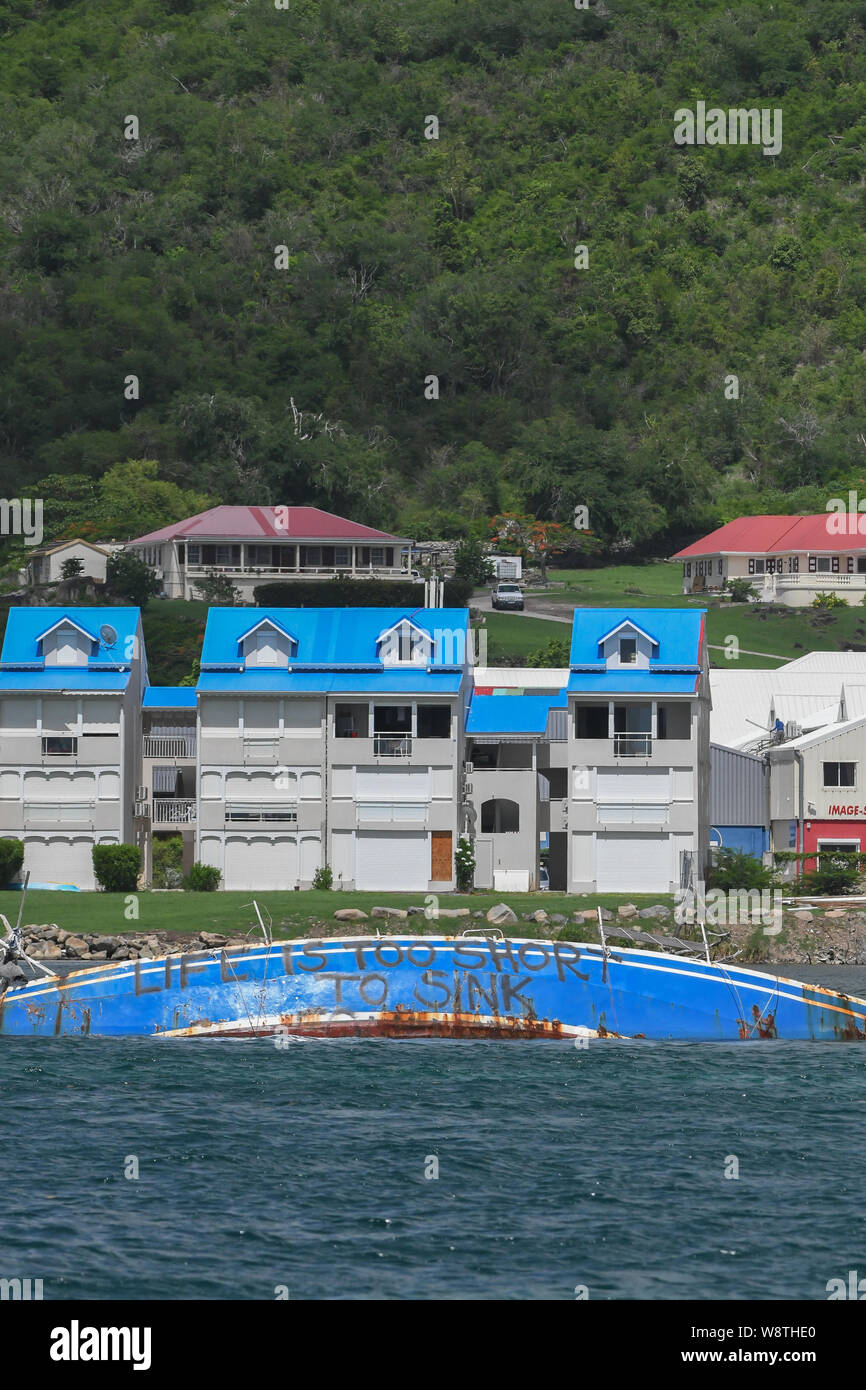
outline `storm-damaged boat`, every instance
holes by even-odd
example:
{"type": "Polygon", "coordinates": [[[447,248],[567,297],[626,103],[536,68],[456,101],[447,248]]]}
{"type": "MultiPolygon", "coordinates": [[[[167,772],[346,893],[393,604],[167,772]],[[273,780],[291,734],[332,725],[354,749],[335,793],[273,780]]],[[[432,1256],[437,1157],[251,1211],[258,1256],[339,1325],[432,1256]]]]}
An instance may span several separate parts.
{"type": "Polygon", "coordinates": [[[613,1038],[696,1041],[866,1039],[866,1000],[711,959],[710,947],[699,957],[700,946],[657,950],[613,947],[599,918],[600,943],[508,938],[496,929],[471,929],[457,936],[431,934],[345,937],[274,942],[256,904],[258,938],[241,947],[198,950],[157,958],[102,963],[61,975],[24,955],[19,927],[7,927],[0,976],[0,1034],[9,1036],[282,1037],[409,1037],[561,1039],[613,1038]]]}

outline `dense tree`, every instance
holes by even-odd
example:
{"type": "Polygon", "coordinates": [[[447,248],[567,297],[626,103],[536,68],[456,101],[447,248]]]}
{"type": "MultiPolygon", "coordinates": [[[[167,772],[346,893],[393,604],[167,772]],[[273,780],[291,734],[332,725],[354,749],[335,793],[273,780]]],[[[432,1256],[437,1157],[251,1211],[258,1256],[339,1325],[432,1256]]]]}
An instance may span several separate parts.
{"type": "Polygon", "coordinates": [[[606,547],[663,550],[742,507],[775,509],[804,487],[817,507],[847,479],[862,488],[866,277],[862,248],[866,0],[746,0],[732,9],[729,0],[623,0],[578,11],[565,0],[456,4],[451,0],[292,0],[291,8],[201,0],[1,1],[0,190],[0,490],[44,497],[47,534],[135,535],[209,502],[313,503],[409,535],[480,536],[488,516],[510,509],[567,525],[580,505],[606,547]],[[771,158],[755,145],[677,147],[672,118],[689,93],[713,106],[784,107],[783,149],[771,158]],[[438,139],[424,138],[429,113],[438,116],[438,139]],[[122,460],[154,460],[152,474],[122,460]]]}

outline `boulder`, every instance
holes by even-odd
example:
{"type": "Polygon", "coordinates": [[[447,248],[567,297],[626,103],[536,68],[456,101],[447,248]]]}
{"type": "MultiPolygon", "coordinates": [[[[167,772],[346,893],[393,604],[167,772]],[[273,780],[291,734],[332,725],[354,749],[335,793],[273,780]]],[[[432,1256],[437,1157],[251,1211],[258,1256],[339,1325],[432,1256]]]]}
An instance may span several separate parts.
{"type": "Polygon", "coordinates": [[[622,904],[617,909],[617,914],[620,918],[629,919],[637,916],[638,909],[632,904],[622,904]]]}
{"type": "Polygon", "coordinates": [[[549,920],[548,914],[542,909],[538,909],[530,915],[530,920],[539,924],[547,924],[549,920]]]}
{"type": "Polygon", "coordinates": [[[340,908],[333,914],[335,919],[341,921],[356,921],[367,920],[368,916],[363,910],[356,908],[340,908]]]}
{"type": "Polygon", "coordinates": [[[199,940],[205,944],[211,946],[221,946],[226,944],[228,938],[221,934],[204,931],[199,933],[199,940]]]}
{"type": "Polygon", "coordinates": [[[557,925],[562,925],[568,922],[568,918],[561,914],[555,913],[550,915],[550,922],[557,925]]]}
{"type": "Polygon", "coordinates": [[[846,916],[846,910],[841,908],[834,908],[824,913],[825,918],[830,918],[837,919],[846,916]]]}
{"type": "Polygon", "coordinates": [[[407,920],[408,916],[407,910],[398,908],[373,906],[371,910],[370,916],[377,918],[382,918],[400,920],[407,920]]]}
{"type": "Polygon", "coordinates": [[[89,945],[82,937],[69,935],[67,934],[63,944],[66,955],[78,958],[87,955],[89,951],[89,945]]]}
{"type": "Polygon", "coordinates": [[[499,925],[506,923],[511,924],[518,922],[517,916],[507,904],[500,903],[491,907],[486,914],[486,921],[499,925]]]}
{"type": "Polygon", "coordinates": [[[62,957],[63,953],[62,948],[55,942],[47,941],[40,944],[39,950],[33,953],[35,959],[54,959],[62,957]]]}
{"type": "Polygon", "coordinates": [[[111,951],[110,956],[111,960],[125,960],[132,958],[132,952],[129,946],[124,944],[120,944],[111,951]]]}
{"type": "Polygon", "coordinates": [[[439,909],[437,915],[439,918],[458,919],[471,916],[469,908],[458,908],[456,909],[439,909]]]}
{"type": "Polygon", "coordinates": [[[638,910],[637,917],[644,919],[667,919],[670,915],[670,910],[666,907],[662,905],[656,905],[638,910]]]}
{"type": "Polygon", "coordinates": [[[425,914],[425,908],[418,905],[412,905],[407,908],[407,913],[409,917],[425,914]]]}

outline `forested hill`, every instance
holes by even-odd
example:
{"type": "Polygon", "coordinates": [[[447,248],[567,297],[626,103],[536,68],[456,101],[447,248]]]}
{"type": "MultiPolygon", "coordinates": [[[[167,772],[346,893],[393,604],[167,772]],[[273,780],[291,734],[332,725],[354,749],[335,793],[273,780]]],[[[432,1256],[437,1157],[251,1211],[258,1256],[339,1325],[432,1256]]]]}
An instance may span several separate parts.
{"type": "Polygon", "coordinates": [[[866,0],[592,0],[584,12],[570,0],[287,0],[89,0],[0,2],[0,315],[0,439],[3,495],[78,496],[118,460],[158,459],[161,477],[221,502],[306,502],[415,535],[455,534],[508,506],[564,522],[583,503],[599,536],[665,547],[675,538],[747,510],[822,509],[838,487],[866,487],[866,256],[866,0]],[[756,105],[783,110],[783,150],[768,158],[759,146],[677,146],[673,112],[701,101],[724,108],[756,105]],[[740,399],[725,399],[725,377],[738,376],[740,399]],[[588,246],[588,267],[574,268],[577,245],[588,246]],[[139,378],[139,399],[124,398],[128,377],[139,378]],[[429,377],[438,376],[439,399],[424,396],[429,377]]]}

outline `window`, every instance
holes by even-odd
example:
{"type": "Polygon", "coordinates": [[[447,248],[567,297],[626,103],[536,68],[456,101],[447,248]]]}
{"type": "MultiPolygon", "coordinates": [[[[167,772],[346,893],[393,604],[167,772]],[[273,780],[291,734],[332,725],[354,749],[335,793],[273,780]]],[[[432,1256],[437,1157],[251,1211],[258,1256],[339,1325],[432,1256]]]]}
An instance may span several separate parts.
{"type": "Polygon", "coordinates": [[[620,664],[635,664],[636,660],[636,652],[637,648],[636,639],[632,638],[621,638],[619,645],[619,654],[620,664]]]}
{"type": "Polygon", "coordinates": [[[342,546],[334,547],[334,566],[340,568],[350,566],[351,563],[349,547],[342,546]]]}
{"type": "Polygon", "coordinates": [[[687,562],[684,566],[684,571],[685,577],[690,578],[691,576],[691,562],[687,562]]]}
{"type": "Polygon", "coordinates": [[[48,735],[42,737],[42,755],[73,755],[77,753],[77,737],[48,735]]]}
{"type": "Polygon", "coordinates": [[[825,788],[844,787],[856,787],[856,762],[823,762],[823,784],[825,788]]]}
{"type": "Polygon", "coordinates": [[[724,563],[722,559],[719,559],[718,564],[718,573],[720,576],[723,575],[723,565],[724,563]]]}
{"type": "Polygon", "coordinates": [[[754,572],[757,574],[763,574],[765,571],[765,563],[764,559],[756,559],[754,572]]]}
{"type": "Polygon", "coordinates": [[[469,754],[469,758],[475,769],[496,769],[498,761],[498,745],[475,744],[469,754]]]}
{"type": "Polygon", "coordinates": [[[519,807],[516,802],[506,799],[490,799],[482,804],[481,813],[481,834],[498,833],[514,833],[519,831],[519,807]]]}
{"type": "Polygon", "coordinates": [[[817,559],[816,568],[818,573],[829,573],[831,569],[831,562],[830,557],[820,556],[817,559]]]}
{"type": "Polygon", "coordinates": [[[436,738],[445,739],[450,738],[451,726],[451,712],[449,706],[419,706],[417,712],[417,734],[419,738],[436,738]]]}
{"type": "Polygon", "coordinates": [[[189,544],[187,553],[188,555],[188,565],[192,566],[200,564],[200,546],[197,544],[189,544]]]}
{"type": "Polygon", "coordinates": [[[412,711],[411,706],[382,705],[374,707],[374,733],[394,733],[407,734],[411,733],[412,719],[412,711]]]}
{"type": "Polygon", "coordinates": [[[578,705],[576,715],[577,728],[575,736],[579,739],[608,739],[608,709],[606,705],[578,705]]]}
{"type": "Polygon", "coordinates": [[[383,567],[385,563],[385,551],[383,547],[372,547],[370,553],[370,562],[372,566],[379,567],[383,567]]]}

